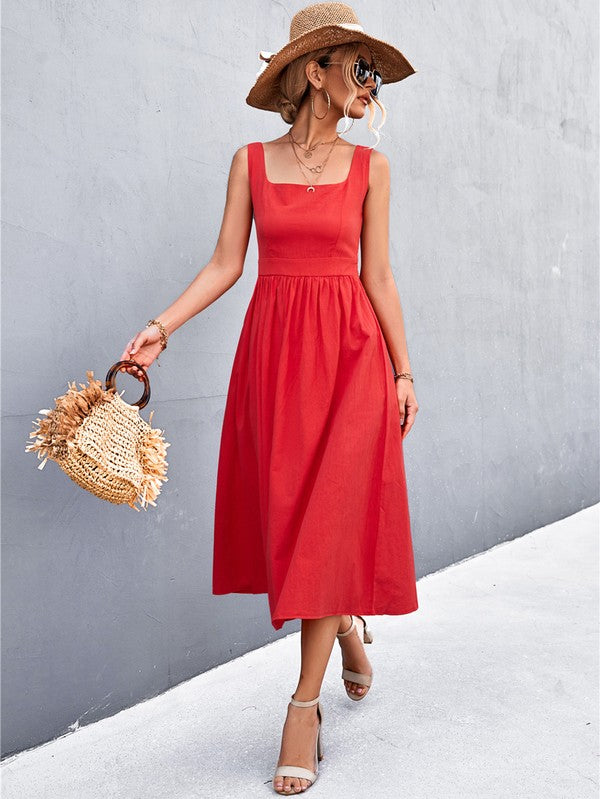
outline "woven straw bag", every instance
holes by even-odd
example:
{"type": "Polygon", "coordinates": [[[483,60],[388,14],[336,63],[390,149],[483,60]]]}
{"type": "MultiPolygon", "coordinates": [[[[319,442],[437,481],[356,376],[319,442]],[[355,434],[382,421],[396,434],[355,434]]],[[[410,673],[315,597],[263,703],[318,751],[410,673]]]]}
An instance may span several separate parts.
{"type": "MultiPolygon", "coordinates": [[[[155,499],[160,492],[160,483],[167,480],[166,443],[160,430],[154,429],[140,415],[138,411],[148,403],[150,396],[149,380],[145,369],[133,360],[123,360],[114,364],[108,371],[103,388],[100,380],[94,379],[92,371],[87,370],[88,386],[80,382],[81,390],[77,390],[75,382],[69,384],[68,393],[55,399],[55,409],[41,409],[38,413],[46,415],[45,419],[36,419],[37,428],[28,436],[38,439],[27,444],[26,451],[37,451],[38,459],[45,458],[38,468],[42,470],[48,458],[55,460],[67,475],[82,488],[114,504],[127,504],[138,512],[135,501],[146,511],[148,503],[156,507],[155,499]],[[131,406],[115,391],[114,378],[121,366],[134,364],[143,371],[144,392],[140,400],[131,406]]],[[[150,412],[149,423],[154,412],[150,412]]]]}

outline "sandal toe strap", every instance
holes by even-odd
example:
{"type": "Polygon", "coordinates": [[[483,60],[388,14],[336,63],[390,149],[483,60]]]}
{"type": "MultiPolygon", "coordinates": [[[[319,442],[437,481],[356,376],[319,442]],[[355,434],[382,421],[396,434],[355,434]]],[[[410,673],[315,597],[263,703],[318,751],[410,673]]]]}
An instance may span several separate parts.
{"type": "Polygon", "coordinates": [[[313,782],[316,780],[317,774],[306,768],[294,766],[286,766],[284,765],[277,768],[273,777],[295,777],[310,780],[313,782]]]}
{"type": "Polygon", "coordinates": [[[352,682],[356,682],[362,685],[371,686],[372,680],[372,676],[351,671],[347,669],[343,669],[342,674],[342,679],[347,680],[352,682]]]}

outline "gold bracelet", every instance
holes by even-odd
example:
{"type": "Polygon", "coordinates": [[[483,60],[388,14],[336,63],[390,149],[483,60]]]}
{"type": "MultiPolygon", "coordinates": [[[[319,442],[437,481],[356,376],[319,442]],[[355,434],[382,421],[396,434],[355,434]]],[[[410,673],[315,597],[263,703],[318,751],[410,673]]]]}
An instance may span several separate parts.
{"type": "Polygon", "coordinates": [[[162,349],[163,350],[167,348],[168,334],[164,326],[159,320],[152,319],[147,322],[146,327],[153,325],[158,326],[160,334],[162,349]]]}
{"type": "Polygon", "coordinates": [[[400,378],[402,378],[409,379],[413,384],[414,382],[413,375],[409,372],[395,373],[394,371],[394,381],[395,381],[400,378]]]}

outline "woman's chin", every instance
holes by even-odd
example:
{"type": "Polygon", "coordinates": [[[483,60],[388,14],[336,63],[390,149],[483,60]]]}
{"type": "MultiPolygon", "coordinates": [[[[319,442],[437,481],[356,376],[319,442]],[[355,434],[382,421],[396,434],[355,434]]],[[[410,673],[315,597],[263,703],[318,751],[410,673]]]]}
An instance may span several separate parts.
{"type": "MultiPolygon", "coordinates": [[[[362,118],[368,108],[368,104],[366,104],[359,100],[357,100],[350,106],[349,113],[349,118],[362,118]]],[[[343,111],[342,113],[342,119],[343,117],[343,111]]]]}

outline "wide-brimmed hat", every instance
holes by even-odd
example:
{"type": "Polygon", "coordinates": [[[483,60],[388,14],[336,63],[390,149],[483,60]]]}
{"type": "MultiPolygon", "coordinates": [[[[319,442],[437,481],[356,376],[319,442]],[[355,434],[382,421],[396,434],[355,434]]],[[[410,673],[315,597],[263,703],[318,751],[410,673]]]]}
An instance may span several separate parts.
{"type": "Polygon", "coordinates": [[[364,42],[370,49],[375,62],[375,67],[380,73],[384,84],[401,81],[416,71],[399,50],[390,44],[365,33],[353,9],[344,3],[326,2],[311,5],[297,12],[290,23],[290,41],[277,52],[260,51],[259,56],[265,63],[257,74],[257,79],[246,99],[247,104],[263,110],[279,111],[276,103],[279,93],[279,77],[283,69],[296,58],[311,51],[352,42],[364,42]]]}

